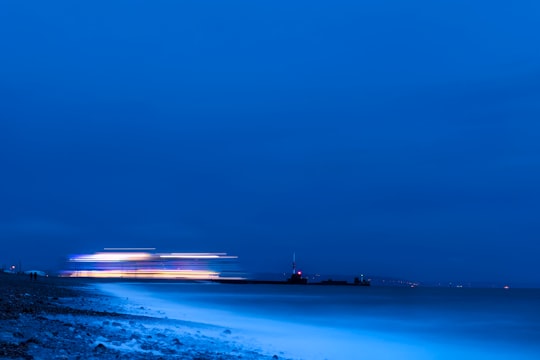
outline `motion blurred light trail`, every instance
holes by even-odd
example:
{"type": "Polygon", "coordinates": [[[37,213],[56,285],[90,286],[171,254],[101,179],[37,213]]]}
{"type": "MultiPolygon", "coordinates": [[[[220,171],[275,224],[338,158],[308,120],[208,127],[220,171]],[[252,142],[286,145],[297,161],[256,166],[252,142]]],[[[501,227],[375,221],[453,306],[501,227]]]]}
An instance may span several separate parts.
{"type": "Polygon", "coordinates": [[[62,272],[62,276],[71,277],[120,278],[155,279],[209,280],[217,279],[243,279],[232,274],[237,274],[236,263],[237,256],[232,256],[222,253],[153,253],[140,250],[155,250],[155,248],[105,248],[103,252],[98,252],[91,254],[74,255],[69,260],[69,269],[62,272]]]}
{"type": "Polygon", "coordinates": [[[107,278],[135,278],[142,279],[140,278],[157,279],[176,279],[199,280],[215,279],[220,277],[219,273],[210,271],[186,270],[160,270],[156,269],[154,270],[85,270],[73,272],[68,276],[73,277],[84,277],[107,278]]]}

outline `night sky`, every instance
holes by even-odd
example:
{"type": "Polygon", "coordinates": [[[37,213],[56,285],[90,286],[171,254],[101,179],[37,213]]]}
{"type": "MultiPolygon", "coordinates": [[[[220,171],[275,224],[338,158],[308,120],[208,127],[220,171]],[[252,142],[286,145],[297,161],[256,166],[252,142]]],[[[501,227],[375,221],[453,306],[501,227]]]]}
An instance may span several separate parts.
{"type": "Polygon", "coordinates": [[[29,1],[7,0],[0,3],[0,264],[22,263],[26,268],[56,268],[69,254],[99,251],[104,247],[154,246],[159,251],[210,251],[236,254],[245,271],[288,272],[293,250],[304,272],[386,275],[417,280],[537,282],[540,247],[540,3],[536,1],[369,1],[359,0],[343,1],[29,1]]]}

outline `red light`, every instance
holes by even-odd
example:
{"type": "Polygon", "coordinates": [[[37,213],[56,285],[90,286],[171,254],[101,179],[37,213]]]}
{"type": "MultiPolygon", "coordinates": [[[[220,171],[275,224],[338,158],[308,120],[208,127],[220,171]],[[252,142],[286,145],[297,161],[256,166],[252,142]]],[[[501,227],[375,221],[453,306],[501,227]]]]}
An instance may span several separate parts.
{"type": "Polygon", "coordinates": [[[298,275],[302,275],[302,271],[298,271],[297,273],[298,275]]]}

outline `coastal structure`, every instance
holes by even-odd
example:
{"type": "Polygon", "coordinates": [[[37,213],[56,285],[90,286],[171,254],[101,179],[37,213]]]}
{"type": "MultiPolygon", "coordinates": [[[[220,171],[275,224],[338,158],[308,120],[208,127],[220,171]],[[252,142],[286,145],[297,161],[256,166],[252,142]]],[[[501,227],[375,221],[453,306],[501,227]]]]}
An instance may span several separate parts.
{"type": "Polygon", "coordinates": [[[287,279],[287,283],[292,284],[307,284],[307,278],[302,277],[302,271],[298,271],[296,268],[296,259],[295,252],[293,253],[292,272],[291,277],[287,279]]]}

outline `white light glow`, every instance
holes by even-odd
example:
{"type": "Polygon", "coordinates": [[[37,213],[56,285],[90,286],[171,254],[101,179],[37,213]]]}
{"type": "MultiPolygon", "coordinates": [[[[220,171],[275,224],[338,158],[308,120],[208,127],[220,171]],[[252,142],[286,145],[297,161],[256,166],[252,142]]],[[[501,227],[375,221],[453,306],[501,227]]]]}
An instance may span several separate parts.
{"type": "Polygon", "coordinates": [[[134,253],[113,252],[111,253],[97,253],[88,255],[84,255],[71,259],[72,261],[81,262],[107,262],[126,261],[130,261],[147,260],[151,258],[151,254],[147,253],[134,253]]]}

